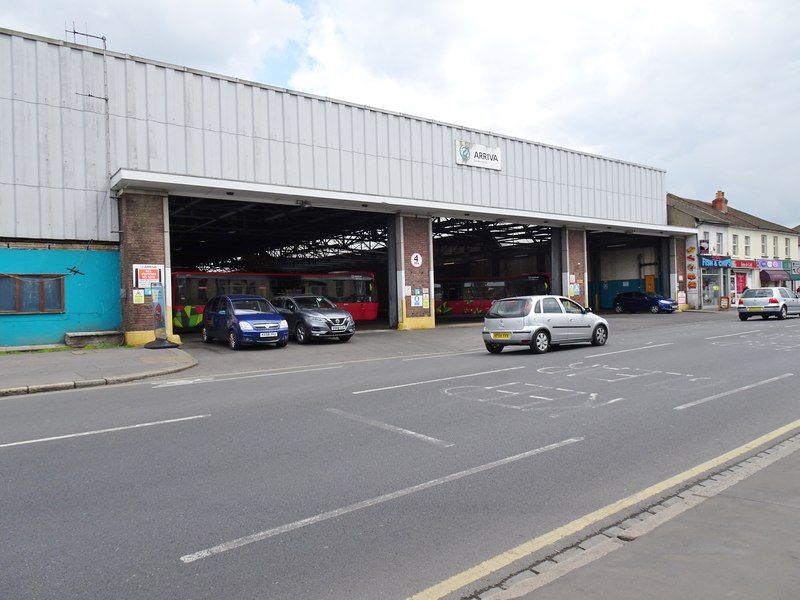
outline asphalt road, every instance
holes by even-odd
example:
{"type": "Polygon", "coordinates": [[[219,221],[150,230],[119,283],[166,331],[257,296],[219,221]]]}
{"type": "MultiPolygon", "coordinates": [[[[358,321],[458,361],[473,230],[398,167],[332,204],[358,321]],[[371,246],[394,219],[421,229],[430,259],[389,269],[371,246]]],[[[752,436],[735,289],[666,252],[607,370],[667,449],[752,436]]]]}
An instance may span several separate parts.
{"type": "MultiPolygon", "coordinates": [[[[347,343],[232,353],[222,346],[193,347],[201,367],[161,381],[0,400],[0,587],[2,598],[274,598],[339,599],[406,598],[523,542],[736,447],[800,417],[800,319],[739,322],[734,314],[613,317],[611,338],[605,347],[567,346],[541,356],[519,349],[492,356],[482,350],[478,325],[412,333],[368,333],[347,343]]],[[[502,578],[513,564],[454,593],[457,598],[502,578]]]]}

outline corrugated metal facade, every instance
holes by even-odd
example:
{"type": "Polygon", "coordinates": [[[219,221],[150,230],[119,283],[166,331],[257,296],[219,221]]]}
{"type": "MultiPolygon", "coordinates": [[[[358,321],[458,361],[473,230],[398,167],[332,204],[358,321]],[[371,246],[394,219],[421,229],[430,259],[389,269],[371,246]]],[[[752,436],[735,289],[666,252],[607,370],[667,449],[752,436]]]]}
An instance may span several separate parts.
{"type": "MultiPolygon", "coordinates": [[[[667,223],[664,196],[664,172],[656,169],[268,87],[110,53],[108,59],[111,171],[123,168],[414,199],[550,213],[661,225],[667,223]],[[455,165],[455,139],[501,147],[503,170],[497,171],[455,165]]],[[[103,55],[94,49],[0,31],[0,237],[116,240],[116,202],[107,199],[104,101],[80,95],[103,96],[103,55]]]]}

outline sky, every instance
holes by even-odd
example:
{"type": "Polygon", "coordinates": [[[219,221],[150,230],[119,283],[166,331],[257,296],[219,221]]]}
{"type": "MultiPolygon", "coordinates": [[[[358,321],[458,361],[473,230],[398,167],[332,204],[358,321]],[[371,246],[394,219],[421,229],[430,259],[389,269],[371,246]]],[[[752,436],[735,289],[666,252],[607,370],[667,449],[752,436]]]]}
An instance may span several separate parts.
{"type": "Polygon", "coordinates": [[[63,39],[65,25],[108,37],[109,49],[264,83],[658,167],[667,171],[666,190],[680,196],[710,201],[722,189],[731,206],[790,227],[800,225],[799,162],[800,114],[800,2],[792,0],[632,2],[612,0],[559,2],[529,1],[305,0],[195,0],[187,3],[170,0],[39,0],[31,2],[0,0],[0,26],[63,39]]]}

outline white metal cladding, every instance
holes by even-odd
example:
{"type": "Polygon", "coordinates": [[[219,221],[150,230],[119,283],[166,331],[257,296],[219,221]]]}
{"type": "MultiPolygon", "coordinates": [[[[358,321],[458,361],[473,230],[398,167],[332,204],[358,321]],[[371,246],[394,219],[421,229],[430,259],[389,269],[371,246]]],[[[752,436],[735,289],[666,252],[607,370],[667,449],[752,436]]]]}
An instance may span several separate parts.
{"type": "MultiPolygon", "coordinates": [[[[111,172],[120,168],[366,194],[570,216],[578,222],[584,217],[666,226],[663,170],[554,147],[255,84],[114,53],[108,53],[111,172]],[[503,171],[455,165],[453,140],[466,140],[502,149],[503,171]]],[[[0,30],[0,236],[115,240],[116,206],[106,199],[104,102],[78,94],[103,95],[103,55],[96,49],[0,30]]]]}

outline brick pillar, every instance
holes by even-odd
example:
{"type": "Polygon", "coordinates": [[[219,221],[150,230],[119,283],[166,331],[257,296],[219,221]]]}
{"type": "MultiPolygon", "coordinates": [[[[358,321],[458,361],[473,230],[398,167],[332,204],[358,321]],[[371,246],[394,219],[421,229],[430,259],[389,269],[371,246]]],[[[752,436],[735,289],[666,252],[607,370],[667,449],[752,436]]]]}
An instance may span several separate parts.
{"type": "Polygon", "coordinates": [[[568,274],[567,287],[563,291],[564,295],[575,301],[587,306],[588,290],[588,264],[586,248],[586,232],[582,230],[567,229],[567,266],[566,271],[568,274]],[[578,286],[578,293],[573,292],[576,285],[578,286]]]}
{"type": "Polygon", "coordinates": [[[431,220],[426,218],[398,216],[397,237],[398,294],[400,304],[398,330],[434,328],[435,324],[433,298],[433,274],[431,220]]]}
{"type": "MultiPolygon", "coordinates": [[[[122,325],[125,336],[126,343],[130,345],[141,345],[155,339],[153,329],[152,296],[146,296],[144,304],[134,304],[133,291],[133,264],[153,264],[164,265],[165,278],[169,277],[166,266],[164,204],[166,196],[156,193],[140,193],[133,191],[126,191],[119,198],[121,286],[124,292],[122,300],[122,325]]],[[[171,316],[167,320],[168,332],[171,332],[171,316]]],[[[165,280],[165,293],[170,288],[165,280]]],[[[171,305],[171,298],[167,297],[167,305],[171,305]]],[[[169,307],[166,315],[170,315],[169,307]]]]}

